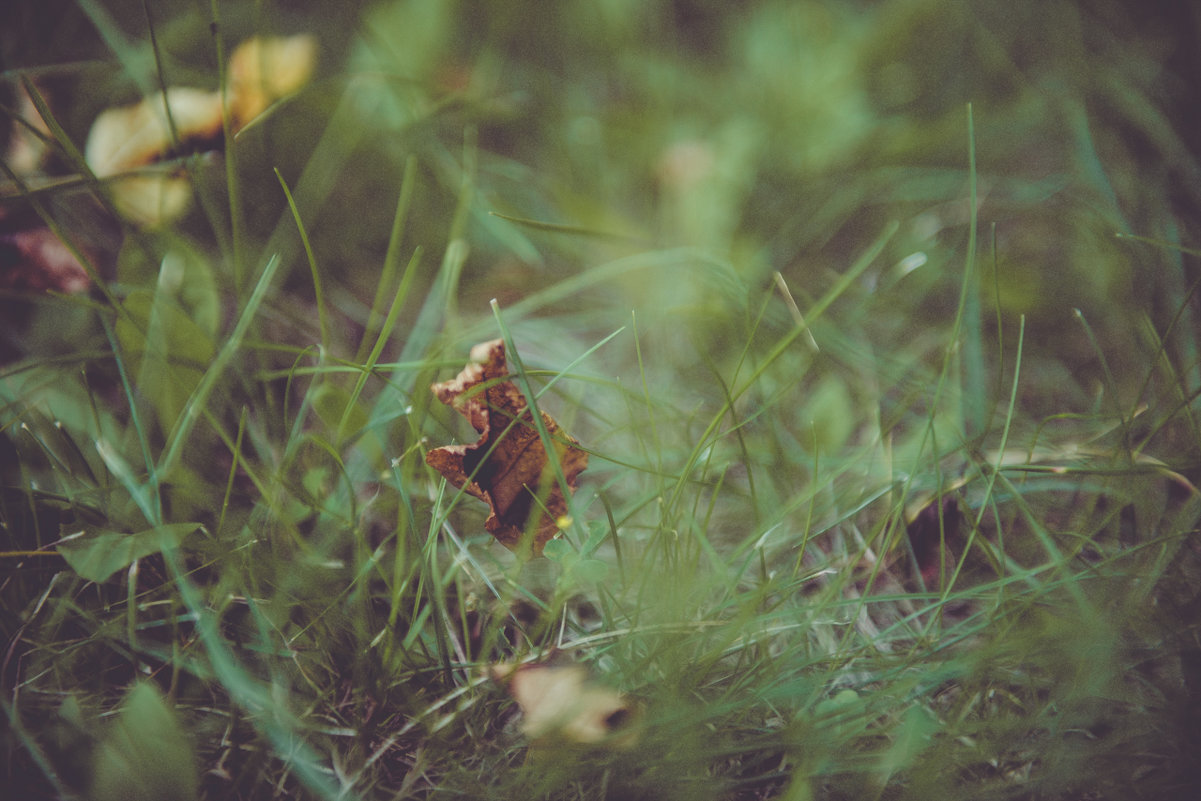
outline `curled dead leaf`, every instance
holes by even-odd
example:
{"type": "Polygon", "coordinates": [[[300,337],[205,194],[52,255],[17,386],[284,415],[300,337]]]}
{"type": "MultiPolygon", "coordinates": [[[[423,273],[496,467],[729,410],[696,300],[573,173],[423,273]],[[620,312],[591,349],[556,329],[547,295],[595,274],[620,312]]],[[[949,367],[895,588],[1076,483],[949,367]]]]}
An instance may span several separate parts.
{"type": "Polygon", "coordinates": [[[170,118],[181,141],[215,140],[221,135],[222,121],[221,97],[216,92],[184,87],[175,87],[154,94],[135,104],[106,110],[96,119],[90,131],[85,151],[88,164],[98,176],[103,177],[159,161],[172,148],[171,129],[167,114],[169,108],[170,118]]]}
{"type": "MultiPolygon", "coordinates": [[[[475,444],[443,446],[430,451],[425,460],[451,483],[490,505],[491,513],[484,524],[487,531],[508,548],[520,550],[527,531],[534,533],[530,546],[533,555],[541,555],[545,544],[559,534],[559,520],[567,514],[567,504],[522,392],[507,378],[508,374],[504,342],[498,339],[476,345],[471,351],[470,362],[455,379],[431,386],[436,398],[463,414],[481,436],[475,444]]],[[[588,458],[575,439],[563,432],[554,419],[542,412],[542,422],[550,436],[569,491],[575,490],[579,474],[586,468],[588,458]]]]}
{"type": "MultiPolygon", "coordinates": [[[[144,175],[121,175],[165,160],[175,149],[190,150],[219,147],[223,137],[223,100],[220,92],[188,87],[170,87],[131,105],[102,111],[91,127],[85,149],[85,158],[91,171],[100,178],[119,177],[110,182],[114,203],[122,213],[138,224],[152,228],[172,221],[184,213],[191,203],[192,191],[189,179],[178,172],[144,175]]],[[[311,78],[318,48],[313,36],[305,34],[289,37],[248,39],[231,54],[227,85],[231,127],[236,132],[264,111],[271,103],[299,89],[311,78]]]]}
{"type": "Polygon", "coordinates": [[[541,664],[496,664],[489,669],[492,679],[503,683],[520,708],[523,716],[521,729],[536,745],[554,742],[582,745],[604,744],[616,748],[629,748],[637,741],[637,732],[633,725],[639,715],[638,705],[621,693],[595,681],[584,666],[576,664],[559,665],[541,664]]]}
{"type": "MultiPolygon", "coordinates": [[[[181,144],[217,143],[222,135],[222,109],[220,93],[191,88],[175,87],[150,96],[135,104],[103,111],[92,125],[85,149],[85,159],[96,177],[105,178],[150,165],[163,159],[173,148],[171,121],[181,144]],[[171,123],[166,114],[169,107],[171,123]]],[[[121,212],[138,224],[153,227],[176,219],[188,208],[192,193],[187,176],[165,172],[161,174],[123,176],[111,184],[114,203],[121,212]]]]}

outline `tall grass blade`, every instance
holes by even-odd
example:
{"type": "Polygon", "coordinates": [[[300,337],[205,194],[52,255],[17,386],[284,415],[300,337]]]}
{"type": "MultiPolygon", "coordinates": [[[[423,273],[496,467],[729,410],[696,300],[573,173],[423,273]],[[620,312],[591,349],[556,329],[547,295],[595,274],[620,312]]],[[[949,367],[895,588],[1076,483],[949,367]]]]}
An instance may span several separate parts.
{"type": "Polygon", "coordinates": [[[241,347],[242,342],[270,287],[280,262],[277,254],[270,258],[244,307],[234,328],[188,400],[178,421],[168,436],[167,444],[158,463],[158,474],[162,477],[169,476],[190,436],[193,428],[218,381],[241,347]]]}

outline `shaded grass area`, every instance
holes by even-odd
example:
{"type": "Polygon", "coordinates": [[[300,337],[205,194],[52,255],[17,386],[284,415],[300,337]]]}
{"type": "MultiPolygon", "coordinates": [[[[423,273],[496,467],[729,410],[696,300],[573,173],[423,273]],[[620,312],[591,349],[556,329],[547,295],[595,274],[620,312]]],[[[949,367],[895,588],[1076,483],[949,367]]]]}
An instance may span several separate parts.
{"type": "Polygon", "coordinates": [[[1188,77],[1177,49],[1196,20],[1163,12],[1135,19],[1118,4],[880,3],[607,3],[552,4],[60,4],[55,37],[42,16],[25,11],[2,38],[9,119],[24,76],[56,118],[44,175],[7,175],[1,226],[46,224],[85,258],[104,286],[85,294],[43,293],[5,279],[0,385],[0,626],[4,627],[4,778],[25,797],[156,798],[1188,798],[1197,786],[1201,680],[1195,225],[1197,170],[1184,124],[1188,77]],[[198,201],[168,228],[138,229],[113,216],[110,190],[82,177],[78,151],[97,112],[163,85],[220,86],[221,55],[249,35],[316,32],[322,47],[316,80],[213,153],[179,154],[198,201]],[[503,336],[515,345],[518,384],[582,443],[592,457],[558,547],[524,565],[483,533],[484,508],[425,467],[428,448],[475,437],[427,388],[459,370],[472,343],[503,336]],[[551,658],[580,660],[639,704],[634,749],[526,743],[515,707],[486,666],[551,658]]]}

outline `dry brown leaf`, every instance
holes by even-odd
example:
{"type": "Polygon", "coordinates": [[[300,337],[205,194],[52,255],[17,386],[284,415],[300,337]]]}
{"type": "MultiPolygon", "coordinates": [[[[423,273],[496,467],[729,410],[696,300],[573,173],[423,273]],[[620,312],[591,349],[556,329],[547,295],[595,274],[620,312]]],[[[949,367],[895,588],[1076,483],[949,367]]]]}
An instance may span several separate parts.
{"type": "Polygon", "coordinates": [[[537,744],[547,744],[553,741],[584,745],[604,743],[613,747],[624,748],[632,746],[637,738],[637,732],[629,725],[639,716],[636,704],[619,692],[594,681],[585,667],[577,664],[558,665],[540,664],[499,664],[491,667],[490,674],[496,680],[504,683],[522,711],[521,731],[537,744]]]}
{"type": "MultiPolygon", "coordinates": [[[[453,484],[490,505],[491,513],[485,523],[485,529],[509,549],[520,550],[526,530],[533,530],[532,555],[540,555],[546,543],[559,533],[558,520],[567,514],[566,502],[528,408],[524,394],[510,381],[504,380],[508,375],[504,342],[500,339],[478,344],[471,349],[470,362],[456,378],[430,387],[437,398],[462,413],[481,436],[475,444],[438,447],[427,454],[426,461],[453,484]]],[[[555,450],[569,489],[574,492],[579,474],[586,468],[588,458],[575,439],[566,434],[550,416],[542,412],[542,421],[555,444],[555,450]]]]}

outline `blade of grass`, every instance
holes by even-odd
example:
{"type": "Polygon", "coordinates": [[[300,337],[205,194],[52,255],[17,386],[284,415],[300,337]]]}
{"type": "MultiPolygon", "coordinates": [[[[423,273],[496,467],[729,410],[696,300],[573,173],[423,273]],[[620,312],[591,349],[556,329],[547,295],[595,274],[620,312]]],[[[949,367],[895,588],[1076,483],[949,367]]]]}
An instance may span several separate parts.
{"type": "MultiPolygon", "coordinates": [[[[984,517],[991,504],[995,486],[1000,470],[1000,465],[991,465],[986,477],[984,493],[974,521],[969,530],[967,541],[963,547],[963,552],[950,577],[943,586],[942,597],[945,599],[955,585],[966,563],[967,557],[978,534],[984,517]]],[[[1015,356],[1014,373],[1010,396],[998,449],[998,453],[1004,453],[1007,447],[1012,423],[1016,410],[1024,342],[1025,319],[1023,315],[1019,320],[1017,348],[1015,356]]],[[[998,526],[996,546],[1001,553],[1005,553],[1004,544],[1004,526],[998,526]]],[[[943,533],[939,554],[945,553],[945,531],[943,533]]]]}
{"type": "MultiPolygon", "coordinates": [[[[1122,433],[1122,458],[1129,463],[1133,456],[1133,439],[1129,424],[1129,417],[1122,407],[1117,385],[1104,353],[1083,313],[1079,308],[1074,308],[1073,313],[1076,320],[1081,324],[1090,343],[1099,361],[1105,381],[1106,392],[1115,411],[1122,433]]],[[[1139,403],[1136,397],[1135,404],[1139,403]]]]}
{"type": "MultiPolygon", "coordinates": [[[[427,355],[438,331],[457,324],[456,294],[462,269],[469,252],[469,246],[464,237],[472,206],[477,158],[475,129],[469,126],[464,133],[463,158],[456,206],[448,234],[448,241],[433,290],[429,293],[407,338],[400,357],[401,362],[414,361],[427,355]]],[[[403,379],[394,379],[411,395],[418,378],[426,372],[421,370],[403,379]]],[[[422,409],[429,402],[423,397],[419,403],[422,409]]]]}
{"type": "MultiPolygon", "coordinates": [[[[524,364],[517,350],[510,331],[504,320],[497,300],[493,299],[490,304],[505,345],[505,352],[508,360],[511,364],[514,375],[529,407],[531,420],[542,444],[568,510],[568,517],[573,520],[580,519],[574,508],[574,496],[564,473],[555,440],[548,431],[537,403],[539,393],[535,393],[524,364]]],[[[604,341],[616,336],[615,332],[604,341]]]]}
{"type": "Polygon", "coordinates": [[[148,0],[141,0],[150,40],[150,46],[154,61],[155,72],[159,89],[162,94],[163,103],[170,139],[174,146],[178,148],[180,140],[173,112],[167,100],[167,83],[163,68],[163,62],[155,27],[148,0]]]}
{"type": "Polygon", "coordinates": [[[37,739],[27,731],[14,705],[9,701],[8,697],[0,697],[0,704],[8,721],[9,730],[19,742],[22,748],[33,760],[37,767],[60,798],[69,798],[73,795],[62,781],[50,760],[43,751],[37,739]]]}
{"type": "Polygon", "coordinates": [[[277,756],[294,772],[301,783],[317,797],[329,801],[342,801],[359,797],[348,788],[338,788],[320,766],[321,761],[315,750],[301,735],[303,727],[274,696],[271,689],[252,676],[238,661],[222,634],[216,616],[189,579],[175,544],[167,542],[163,550],[163,556],[184,606],[194,617],[197,634],[204,648],[216,678],[234,702],[248,711],[253,724],[273,745],[277,756]]]}
{"type": "MultiPolygon", "coordinates": [[[[394,283],[399,263],[404,231],[416,185],[416,159],[411,154],[406,161],[399,194],[383,264],[362,338],[354,360],[362,363],[372,340],[378,341],[381,311],[385,297],[394,283]]],[[[415,271],[407,269],[393,295],[392,306],[396,305],[398,297],[402,303],[410,290],[415,271]]],[[[409,264],[413,267],[412,258],[409,264]]]]}
{"type": "Polygon", "coordinates": [[[635,354],[638,366],[643,398],[646,410],[646,418],[649,424],[653,446],[654,462],[657,472],[662,474],[664,469],[662,460],[663,450],[655,408],[651,395],[637,324],[637,318],[636,311],[631,310],[631,321],[635,354]]]}
{"type": "Polygon", "coordinates": [[[285,180],[277,167],[273,169],[283,191],[297,227],[310,269],[315,296],[314,300],[318,315],[321,345],[324,350],[329,350],[330,346],[328,314],[326,308],[321,278],[316,259],[307,232],[292,194],[285,180]]]}
{"type": "MultiPolygon", "coordinates": [[[[110,344],[130,413],[130,421],[139,446],[144,464],[148,472],[148,482],[154,493],[151,515],[145,519],[153,526],[162,523],[162,507],[159,492],[160,483],[145,428],[143,424],[136,395],[130,381],[127,369],[114,331],[108,320],[102,316],[101,321],[110,344]]],[[[97,425],[98,435],[100,430],[97,425]]]]}
{"type": "Polygon", "coordinates": [[[228,511],[236,477],[242,457],[242,445],[246,427],[248,410],[246,406],[243,406],[239,418],[237,433],[231,448],[231,463],[218,519],[214,533],[215,537],[220,540],[224,531],[224,522],[228,511]]]}
{"type": "Polygon", "coordinates": [[[154,492],[155,484],[144,484],[139,481],[124,458],[105,440],[99,438],[95,443],[96,450],[110,472],[126,490],[152,528],[163,524],[162,512],[154,492]]]}
{"type": "Polygon", "coordinates": [[[336,429],[335,441],[341,443],[345,434],[345,428],[369,377],[375,369],[379,358],[392,334],[407,296],[408,288],[405,283],[411,283],[411,276],[416,274],[423,252],[419,246],[414,252],[406,268],[404,277],[385,318],[378,330],[377,338],[350,394],[336,429]]]}
{"type": "MultiPolygon", "coordinates": [[[[829,306],[849,288],[854,281],[875,259],[898,229],[900,225],[894,221],[888,224],[882,233],[830,290],[808,311],[807,318],[810,325],[822,315],[829,306]]],[[[680,473],[680,478],[666,506],[667,510],[675,509],[701,455],[707,447],[729,410],[729,401],[717,411],[700,437],[680,473]]],[[[800,337],[811,329],[795,327],[792,331],[783,336],[765,356],[745,382],[731,394],[732,401],[736,401],[757,383],[766,370],[800,337]]]]}
{"type": "Polygon", "coordinates": [[[807,339],[811,348],[815,352],[820,352],[820,348],[802,314],[782,274],[777,270],[773,275],[776,285],[797,327],[805,329],[807,333],[807,339]]]}
{"type": "Polygon", "coordinates": [[[1119,232],[1113,235],[1120,240],[1128,240],[1156,246],[1162,248],[1175,251],[1182,254],[1201,258],[1201,250],[1182,246],[1176,243],[1166,241],[1159,239],[1127,233],[1119,232]]]}
{"type": "Polygon", "coordinates": [[[237,149],[234,145],[233,124],[231,116],[226,56],[220,12],[220,0],[210,0],[210,33],[215,51],[218,85],[222,110],[222,136],[225,143],[224,161],[228,202],[231,252],[229,256],[232,266],[234,288],[240,292],[244,287],[243,262],[245,250],[243,227],[242,196],[238,165],[237,149]]]}
{"type": "Polygon", "coordinates": [[[494,211],[490,211],[489,215],[533,230],[575,236],[612,240],[640,245],[649,246],[655,243],[640,237],[635,237],[611,232],[601,231],[585,227],[566,224],[558,224],[507,215],[494,211]]]}
{"type": "MultiPolygon", "coordinates": [[[[302,219],[319,219],[322,205],[349,167],[348,163],[362,140],[370,131],[370,127],[362,124],[361,111],[361,99],[353,91],[343,93],[328,119],[317,143],[304,165],[299,178],[292,183],[294,199],[302,219]]],[[[275,223],[261,252],[278,254],[284,271],[290,269],[295,255],[295,222],[290,209],[283,212],[275,223]]],[[[285,272],[280,281],[286,283],[288,277],[285,272]]]]}
{"type": "Polygon", "coordinates": [[[270,287],[280,262],[278,256],[274,254],[268,261],[233,330],[188,400],[183,412],[168,437],[166,446],[158,464],[158,476],[163,477],[170,475],[201,411],[222,374],[240,348],[246,333],[270,287]]]}
{"type": "Polygon", "coordinates": [[[154,84],[150,78],[146,51],[129,39],[108,10],[96,0],[77,0],[77,4],[89,19],[112,54],[121,64],[125,72],[145,97],[154,93],[154,84]]]}
{"type": "Polygon", "coordinates": [[[963,347],[961,357],[963,367],[961,395],[963,413],[964,437],[970,442],[983,435],[986,426],[988,385],[985,376],[982,315],[977,259],[978,201],[975,135],[972,105],[967,103],[967,116],[969,160],[969,232],[959,304],[953,329],[956,333],[962,330],[963,347]]]}

